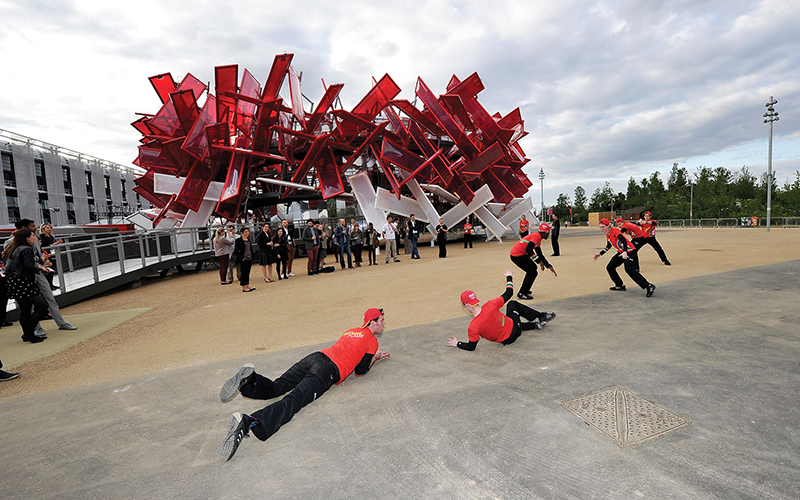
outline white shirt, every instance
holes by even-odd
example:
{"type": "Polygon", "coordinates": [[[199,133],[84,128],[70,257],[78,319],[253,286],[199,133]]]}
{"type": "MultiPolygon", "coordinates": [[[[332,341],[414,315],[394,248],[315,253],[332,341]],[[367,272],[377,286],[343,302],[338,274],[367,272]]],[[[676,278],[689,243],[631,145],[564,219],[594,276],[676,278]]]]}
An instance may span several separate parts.
{"type": "Polygon", "coordinates": [[[383,230],[384,239],[395,239],[395,235],[396,227],[395,223],[389,223],[387,222],[383,227],[382,232],[383,230]]]}

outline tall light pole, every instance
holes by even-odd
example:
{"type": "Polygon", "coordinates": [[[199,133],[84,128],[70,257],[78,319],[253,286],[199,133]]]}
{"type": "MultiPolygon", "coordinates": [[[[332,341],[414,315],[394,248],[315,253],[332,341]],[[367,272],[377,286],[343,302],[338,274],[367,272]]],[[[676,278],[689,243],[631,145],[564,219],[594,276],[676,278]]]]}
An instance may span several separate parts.
{"type": "Polygon", "coordinates": [[[544,221],[544,211],[543,190],[543,181],[545,177],[545,175],[543,171],[543,168],[540,168],[539,176],[540,182],[541,204],[541,216],[540,220],[544,221]]]}
{"type": "Polygon", "coordinates": [[[693,213],[693,184],[694,183],[690,182],[690,226],[692,225],[693,213]]]}
{"type": "Polygon", "coordinates": [[[767,111],[764,115],[764,123],[769,123],[769,144],[768,163],[767,186],[767,204],[766,227],[767,232],[770,232],[771,209],[771,197],[772,175],[772,146],[773,122],[779,120],[778,113],[774,110],[774,106],[778,101],[771,95],[769,103],[766,103],[767,111]]]}

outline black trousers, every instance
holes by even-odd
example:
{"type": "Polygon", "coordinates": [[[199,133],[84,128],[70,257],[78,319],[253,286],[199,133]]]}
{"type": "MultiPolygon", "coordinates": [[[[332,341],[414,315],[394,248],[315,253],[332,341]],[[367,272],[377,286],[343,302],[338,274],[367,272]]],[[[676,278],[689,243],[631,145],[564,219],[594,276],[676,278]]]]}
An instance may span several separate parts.
{"type": "Polygon", "coordinates": [[[292,419],[295,414],[326,392],[329,388],[339,381],[340,375],[337,367],[329,358],[320,352],[315,352],[303,358],[277,379],[273,381],[254,372],[251,381],[242,386],[241,393],[244,397],[255,399],[271,399],[289,393],[282,399],[250,415],[258,421],[258,429],[253,429],[253,434],[262,441],[266,440],[292,419]]]}
{"type": "Polygon", "coordinates": [[[473,248],[472,243],[472,234],[464,234],[464,248],[467,248],[467,245],[469,245],[469,248],[473,248]]]}
{"type": "Polygon", "coordinates": [[[33,297],[16,299],[19,306],[19,322],[25,337],[29,338],[33,336],[36,326],[48,313],[48,305],[45,299],[41,294],[33,297]]]}
{"type": "Polygon", "coordinates": [[[620,252],[613,256],[609,261],[606,268],[609,275],[616,286],[620,287],[625,286],[617,271],[618,266],[624,265],[626,272],[640,288],[645,289],[650,283],[639,273],[639,265],[637,251],[632,252],[628,252],[628,259],[623,259],[620,252]]]}
{"type": "Polygon", "coordinates": [[[529,323],[537,319],[543,320],[545,314],[514,300],[510,300],[506,306],[506,315],[513,321],[514,325],[511,335],[505,340],[501,342],[504,345],[508,345],[516,341],[520,336],[522,331],[530,329],[524,327],[525,325],[521,323],[521,318],[526,319],[529,323]]]}
{"type": "Polygon", "coordinates": [[[252,263],[252,259],[248,260],[243,260],[239,263],[240,273],[240,285],[243,287],[249,285],[250,279],[250,274],[252,263]]]}
{"type": "MultiPolygon", "coordinates": [[[[663,249],[657,241],[655,237],[650,237],[648,238],[637,238],[638,242],[637,248],[641,248],[645,245],[650,245],[654,248],[663,264],[668,261],[668,260],[663,249]]],[[[636,244],[636,242],[633,243],[636,244]]]]}
{"type": "Polygon", "coordinates": [[[530,294],[532,286],[538,274],[538,266],[528,255],[524,255],[520,256],[511,256],[510,258],[515,265],[527,273],[526,274],[523,280],[519,293],[525,295],[530,294]]]}
{"type": "Polygon", "coordinates": [[[558,236],[551,236],[552,245],[553,251],[553,255],[555,256],[559,256],[560,254],[560,247],[558,241],[558,236]]]}
{"type": "Polygon", "coordinates": [[[437,243],[439,247],[439,258],[445,258],[447,253],[446,247],[447,243],[447,239],[443,238],[437,237],[437,243]]]}

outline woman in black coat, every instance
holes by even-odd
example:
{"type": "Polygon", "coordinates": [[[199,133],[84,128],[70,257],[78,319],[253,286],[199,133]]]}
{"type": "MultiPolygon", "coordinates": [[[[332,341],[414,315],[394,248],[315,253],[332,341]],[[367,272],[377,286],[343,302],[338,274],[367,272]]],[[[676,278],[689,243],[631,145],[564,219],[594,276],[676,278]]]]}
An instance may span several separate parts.
{"type": "Polygon", "coordinates": [[[249,238],[250,232],[248,228],[241,229],[241,237],[236,239],[234,246],[234,253],[236,257],[236,262],[238,263],[240,272],[240,283],[243,292],[249,292],[255,290],[255,287],[250,287],[249,283],[250,279],[250,274],[253,258],[253,253],[252,244],[249,238]]]}
{"type": "Polygon", "coordinates": [[[275,246],[273,242],[274,233],[268,225],[264,225],[261,232],[260,231],[256,239],[256,243],[260,251],[259,264],[262,269],[262,274],[266,283],[270,283],[274,281],[272,275],[272,267],[275,262],[275,246]]]}
{"type": "Polygon", "coordinates": [[[437,243],[439,247],[439,258],[446,258],[446,252],[447,234],[448,228],[440,217],[439,223],[436,227],[437,239],[437,243]]]}
{"type": "Polygon", "coordinates": [[[288,239],[283,227],[279,227],[273,239],[273,248],[276,254],[276,269],[279,280],[284,279],[288,279],[287,271],[288,251],[288,239]]]}
{"type": "Polygon", "coordinates": [[[36,235],[25,227],[13,233],[13,240],[6,249],[3,254],[9,296],[17,300],[20,310],[20,316],[19,321],[23,331],[22,340],[27,342],[36,343],[41,342],[43,339],[34,335],[35,326],[47,315],[48,305],[44,298],[39,292],[36,282],[36,275],[41,272],[46,272],[44,265],[36,264],[32,247],[36,241],[36,235]]]}

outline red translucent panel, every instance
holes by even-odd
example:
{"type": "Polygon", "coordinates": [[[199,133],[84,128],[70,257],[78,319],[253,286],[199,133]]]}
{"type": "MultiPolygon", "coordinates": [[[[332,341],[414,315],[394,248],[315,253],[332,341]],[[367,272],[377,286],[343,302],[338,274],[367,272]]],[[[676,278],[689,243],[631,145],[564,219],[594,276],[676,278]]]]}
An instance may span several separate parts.
{"type": "Polygon", "coordinates": [[[190,90],[185,90],[181,91],[177,91],[170,95],[182,130],[186,131],[191,130],[192,127],[199,114],[199,110],[193,92],[190,90]]]}
{"type": "Polygon", "coordinates": [[[387,179],[393,191],[398,199],[399,200],[401,195],[401,191],[398,180],[396,178],[391,168],[387,163],[383,162],[379,156],[377,149],[373,146],[370,146],[370,148],[376,161],[381,168],[387,179]]]}
{"type": "Polygon", "coordinates": [[[317,160],[317,156],[321,154],[326,147],[329,134],[323,134],[323,135],[316,137],[303,161],[294,174],[291,181],[295,183],[306,183],[306,177],[311,168],[317,160]]]}
{"type": "Polygon", "coordinates": [[[163,141],[160,157],[168,161],[177,168],[177,175],[184,176],[188,173],[193,163],[194,159],[184,151],[180,149],[186,137],[180,137],[167,141],[163,141]]]}
{"type": "Polygon", "coordinates": [[[205,131],[206,127],[216,123],[216,100],[214,95],[209,95],[203,108],[193,126],[189,132],[181,148],[199,160],[203,160],[208,154],[208,145],[205,131]]]}
{"type": "Polygon", "coordinates": [[[502,128],[510,129],[517,125],[521,125],[523,122],[521,115],[520,108],[518,107],[512,111],[505,116],[500,119],[497,123],[502,128]]]}
{"type": "Polygon", "coordinates": [[[289,79],[290,97],[292,105],[292,110],[295,116],[301,125],[305,126],[305,112],[303,106],[303,97],[302,95],[300,78],[292,66],[290,64],[288,71],[289,79]]]}
{"type": "Polygon", "coordinates": [[[473,98],[485,88],[476,71],[463,81],[457,82],[457,78],[454,76],[447,88],[447,93],[458,95],[461,99],[465,103],[473,98]]]}
{"type": "Polygon", "coordinates": [[[438,150],[432,157],[421,163],[419,167],[408,175],[406,177],[399,185],[401,187],[411,180],[418,177],[422,177],[422,173],[426,170],[430,170],[431,164],[435,161],[439,160],[443,150],[438,150]]]}
{"type": "Polygon", "coordinates": [[[277,99],[288,69],[293,58],[293,54],[276,55],[276,56],[264,87],[264,94],[260,97],[264,100],[272,100],[277,99]]]}
{"type": "MultiPolygon", "coordinates": [[[[256,104],[239,99],[236,105],[236,113],[234,119],[235,126],[243,133],[249,135],[251,131],[253,121],[257,108],[256,104]]],[[[248,70],[245,69],[242,79],[239,93],[247,97],[258,98],[260,93],[261,88],[259,83],[248,70]]]]}
{"type": "Polygon", "coordinates": [[[492,171],[497,177],[508,189],[514,196],[516,198],[522,198],[527,193],[528,189],[514,173],[511,168],[501,165],[495,165],[492,169],[492,171]]]}
{"type": "Polygon", "coordinates": [[[474,198],[474,193],[472,189],[458,176],[454,176],[448,186],[448,189],[452,192],[457,194],[465,204],[471,203],[474,198]]]}
{"type": "Polygon", "coordinates": [[[163,104],[169,101],[169,94],[176,90],[176,85],[170,73],[166,73],[150,77],[149,80],[154,88],[159,98],[163,104]]]}
{"type": "Polygon", "coordinates": [[[178,195],[173,194],[167,202],[153,221],[153,227],[155,228],[167,214],[170,209],[175,202],[178,195]]]}
{"type": "Polygon", "coordinates": [[[466,164],[460,171],[461,174],[479,174],[497,162],[504,158],[502,148],[495,142],[492,146],[481,152],[476,159],[466,164]]]}
{"type": "Polygon", "coordinates": [[[231,153],[225,150],[218,148],[225,148],[230,146],[230,139],[228,123],[219,123],[206,127],[206,132],[207,142],[209,146],[209,159],[212,169],[211,181],[216,181],[219,173],[228,165],[231,153]]]}
{"type": "Polygon", "coordinates": [[[353,108],[352,113],[366,120],[373,120],[384,107],[388,105],[390,101],[400,93],[400,89],[387,73],[385,74],[362,100],[353,108]]]}
{"type": "Polygon", "coordinates": [[[148,125],[152,117],[145,116],[140,118],[131,124],[133,127],[143,135],[149,135],[153,133],[153,129],[148,125]]]}
{"type": "Polygon", "coordinates": [[[403,145],[407,146],[409,142],[409,136],[407,131],[400,118],[395,111],[392,106],[387,106],[382,110],[388,120],[391,124],[393,131],[397,134],[403,145]]]}
{"type": "MultiPolygon", "coordinates": [[[[218,121],[222,123],[233,123],[234,116],[236,108],[236,102],[235,98],[229,95],[238,91],[237,85],[238,77],[238,65],[219,66],[215,67],[215,91],[217,99],[217,113],[218,121]]],[[[233,127],[231,127],[230,134],[234,133],[233,127]]]]}
{"type": "Polygon", "coordinates": [[[203,200],[203,198],[210,184],[214,174],[211,164],[207,161],[197,160],[186,177],[177,198],[177,200],[193,211],[198,211],[203,200]]]}
{"type": "Polygon", "coordinates": [[[322,191],[323,199],[327,199],[340,194],[344,192],[343,182],[338,170],[335,158],[330,148],[325,148],[324,152],[320,154],[314,164],[322,191]]]}
{"type": "MultiPolygon", "coordinates": [[[[431,157],[436,153],[436,149],[429,141],[419,126],[415,122],[411,122],[409,128],[409,132],[418,146],[425,156],[431,157]]],[[[452,180],[453,175],[451,171],[451,166],[448,165],[444,158],[440,157],[431,164],[438,175],[446,185],[452,180]]]]}
{"type": "Polygon", "coordinates": [[[173,103],[170,99],[161,108],[150,122],[150,125],[165,135],[171,137],[177,133],[180,129],[180,122],[173,103]]]}
{"type": "Polygon", "coordinates": [[[424,162],[417,155],[396,144],[389,140],[384,138],[381,149],[380,156],[385,162],[390,162],[410,172],[415,170],[424,162]]]}
{"type": "Polygon", "coordinates": [[[161,150],[140,146],[139,148],[139,155],[137,159],[137,164],[142,168],[156,172],[161,173],[177,174],[177,169],[172,163],[160,157],[161,150]]]}
{"type": "Polygon", "coordinates": [[[417,82],[416,94],[434,116],[439,124],[457,145],[461,153],[470,160],[477,156],[478,150],[466,134],[440,104],[434,95],[420,77],[417,82]]]}
{"type": "Polygon", "coordinates": [[[371,146],[379,135],[387,126],[389,122],[384,122],[375,129],[370,134],[352,154],[344,165],[340,169],[340,174],[344,174],[349,167],[353,164],[355,160],[361,156],[367,147],[371,146]]]}
{"type": "Polygon", "coordinates": [[[156,194],[154,191],[154,171],[147,171],[145,174],[134,179],[134,185],[133,190],[152,204],[157,207],[164,207],[169,201],[170,195],[156,194]]]}
{"type": "Polygon", "coordinates": [[[338,95],[345,84],[336,84],[327,88],[325,93],[319,103],[316,109],[312,115],[308,117],[308,120],[305,125],[305,130],[313,133],[324,117],[330,107],[338,95]]]}
{"type": "MultiPolygon", "coordinates": [[[[245,176],[245,167],[246,157],[241,154],[233,154],[230,163],[224,185],[220,196],[219,203],[221,204],[240,195],[240,187],[245,176]]],[[[243,149],[249,147],[249,139],[245,136],[240,136],[234,144],[234,147],[243,149]]],[[[232,219],[230,216],[226,218],[232,219]]]]}
{"type": "Polygon", "coordinates": [[[513,200],[514,196],[498,178],[491,169],[486,169],[481,175],[482,178],[489,187],[494,197],[497,202],[507,204],[513,200]]]}
{"type": "Polygon", "coordinates": [[[395,100],[391,102],[395,106],[408,116],[409,116],[412,121],[417,123],[434,135],[440,135],[444,133],[437,123],[430,117],[419,110],[406,100],[395,100]]]}
{"type": "Polygon", "coordinates": [[[259,109],[258,119],[252,145],[253,151],[265,152],[269,150],[272,138],[271,128],[276,124],[279,118],[279,111],[281,104],[280,100],[269,101],[261,105],[259,109]]]}
{"type": "Polygon", "coordinates": [[[440,96],[440,102],[445,107],[452,117],[456,119],[461,129],[467,129],[471,130],[475,128],[472,121],[465,108],[459,96],[450,94],[447,94],[440,96]]]}
{"type": "Polygon", "coordinates": [[[500,128],[492,117],[476,99],[472,99],[464,103],[466,110],[470,115],[475,123],[481,130],[487,139],[493,139],[496,135],[500,128]]]}

